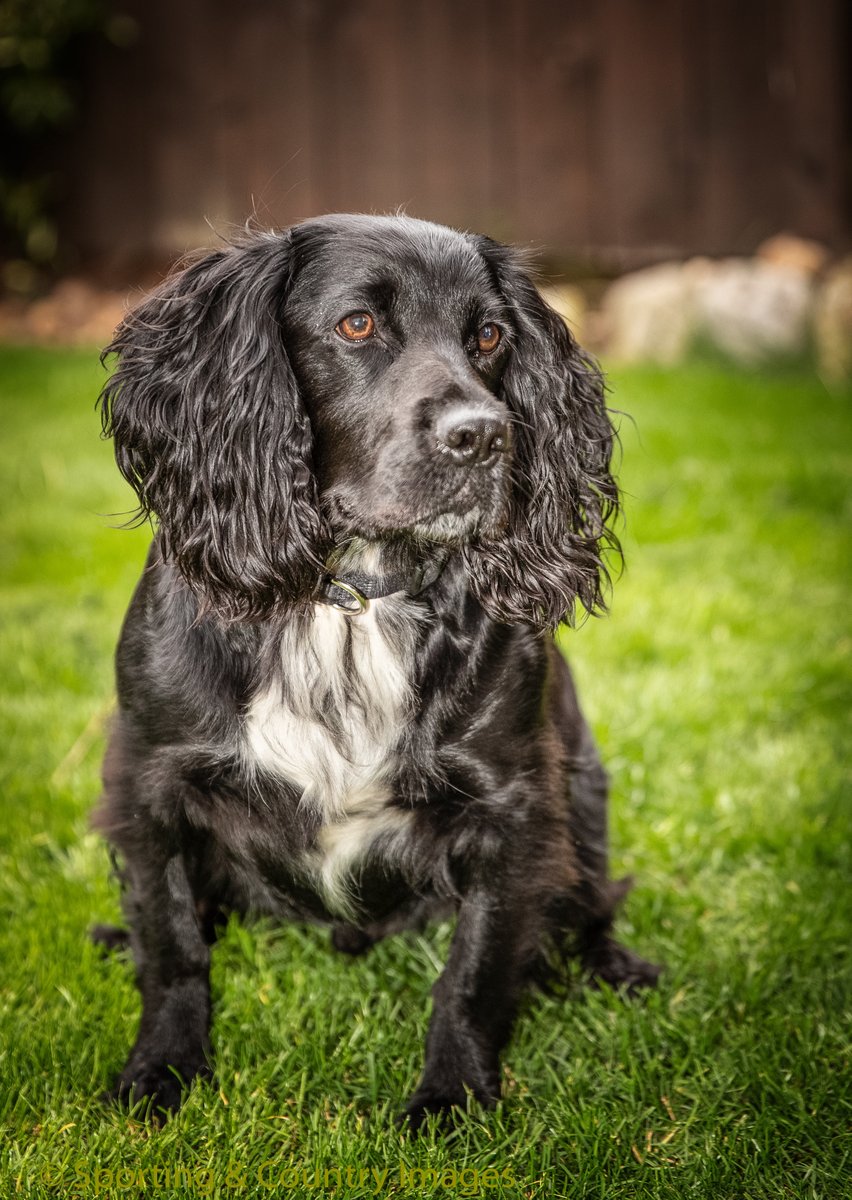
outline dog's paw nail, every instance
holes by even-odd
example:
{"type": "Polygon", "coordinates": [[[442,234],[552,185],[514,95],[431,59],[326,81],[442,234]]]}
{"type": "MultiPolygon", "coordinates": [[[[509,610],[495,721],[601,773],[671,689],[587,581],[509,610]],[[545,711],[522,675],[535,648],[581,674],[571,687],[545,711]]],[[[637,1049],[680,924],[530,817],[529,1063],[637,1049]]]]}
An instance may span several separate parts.
{"type": "Polygon", "coordinates": [[[467,1094],[458,1096],[452,1095],[431,1094],[422,1096],[414,1095],[396,1122],[403,1130],[413,1136],[425,1132],[430,1118],[438,1132],[446,1132],[466,1116],[467,1108],[467,1094]]]}
{"type": "Polygon", "coordinates": [[[133,1071],[126,1071],[121,1075],[112,1089],[102,1094],[100,1098],[103,1102],[115,1104],[126,1110],[136,1111],[147,1118],[158,1120],[171,1115],[178,1111],[194,1079],[211,1080],[212,1069],[205,1063],[197,1066],[185,1067],[179,1070],[166,1064],[157,1064],[133,1071]]]}

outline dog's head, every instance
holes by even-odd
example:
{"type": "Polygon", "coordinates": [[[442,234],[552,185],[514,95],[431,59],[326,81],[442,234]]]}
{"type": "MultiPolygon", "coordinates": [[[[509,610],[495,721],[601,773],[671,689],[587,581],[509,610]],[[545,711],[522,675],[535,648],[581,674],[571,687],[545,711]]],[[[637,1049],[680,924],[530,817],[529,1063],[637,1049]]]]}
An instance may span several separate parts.
{"type": "Polygon", "coordinates": [[[105,432],[114,436],[118,465],[138,494],[141,514],[158,518],[163,546],[189,584],[227,619],[261,618],[311,597],[334,549],[352,538],[451,544],[464,556],[473,592],[496,619],[553,627],[570,615],[576,600],[591,612],[602,603],[603,549],[614,541],[607,524],[618,503],[609,467],[613,438],[599,373],[536,290],[511,250],[492,241],[404,217],[332,216],[304,223],[280,234],[264,234],[207,255],[184,268],[123,321],[108,351],[119,359],[102,397],[105,432]]]}

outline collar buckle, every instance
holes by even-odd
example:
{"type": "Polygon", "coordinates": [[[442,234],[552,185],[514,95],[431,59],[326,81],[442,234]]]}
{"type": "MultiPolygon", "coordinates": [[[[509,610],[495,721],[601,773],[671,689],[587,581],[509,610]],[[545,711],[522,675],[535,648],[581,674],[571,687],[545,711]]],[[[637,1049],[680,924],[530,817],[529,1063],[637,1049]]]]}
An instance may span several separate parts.
{"type": "Polygon", "coordinates": [[[351,604],[334,599],[328,601],[331,607],[352,617],[362,615],[369,610],[370,600],[357,588],[353,585],[335,578],[331,578],[328,586],[337,588],[348,595],[355,603],[351,604]]]}

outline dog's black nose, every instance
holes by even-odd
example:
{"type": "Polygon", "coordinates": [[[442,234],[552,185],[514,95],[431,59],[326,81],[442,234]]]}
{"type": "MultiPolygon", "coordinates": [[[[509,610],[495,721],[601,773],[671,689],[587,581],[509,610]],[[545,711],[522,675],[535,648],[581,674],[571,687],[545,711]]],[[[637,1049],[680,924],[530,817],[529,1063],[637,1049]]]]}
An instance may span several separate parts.
{"type": "Polygon", "coordinates": [[[489,414],[471,410],[454,409],[440,415],[436,425],[436,432],[439,448],[459,465],[490,465],[496,461],[498,456],[510,448],[510,430],[508,424],[489,414]]]}

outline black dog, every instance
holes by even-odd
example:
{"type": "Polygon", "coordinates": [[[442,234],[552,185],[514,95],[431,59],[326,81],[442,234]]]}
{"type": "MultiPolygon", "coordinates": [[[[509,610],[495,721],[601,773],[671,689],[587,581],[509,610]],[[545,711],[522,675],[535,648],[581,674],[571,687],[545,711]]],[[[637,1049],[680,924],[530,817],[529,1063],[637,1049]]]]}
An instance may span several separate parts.
{"type": "Polygon", "coordinates": [[[427,1113],[499,1096],[499,1052],[509,1036],[521,989],[553,949],[579,954],[588,972],[614,985],[650,985],[658,970],[610,939],[614,907],[627,886],[607,880],[606,779],[566,667],[547,632],[569,617],[576,601],[590,611],[602,605],[603,554],[619,497],[609,467],[613,438],[599,373],[531,283],[513,252],[493,241],[404,217],[333,216],[219,250],[186,267],[124,321],[109,349],[119,360],[102,398],[105,431],[114,437],[118,465],[160,527],[126,620],[117,656],[119,709],[104,768],[105,798],[97,821],[120,856],[129,933],[143,1004],[140,1031],[113,1093],[176,1108],[184,1081],[209,1074],[209,946],[223,910],[334,922],[335,946],[358,953],[386,934],[454,909],[458,920],[448,964],[436,985],[423,1077],[405,1111],[416,1128],[427,1113]]]}

